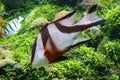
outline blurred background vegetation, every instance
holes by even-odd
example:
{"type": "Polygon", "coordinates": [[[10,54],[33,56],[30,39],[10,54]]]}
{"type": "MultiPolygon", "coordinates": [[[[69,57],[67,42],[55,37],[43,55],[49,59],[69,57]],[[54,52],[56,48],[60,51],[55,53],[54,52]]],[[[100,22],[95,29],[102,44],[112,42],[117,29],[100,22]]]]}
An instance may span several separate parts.
{"type": "MultiPolygon", "coordinates": [[[[22,27],[19,32],[15,35],[9,38],[4,37],[0,39],[0,46],[6,45],[10,47],[11,51],[12,50],[15,57],[16,62],[21,64],[20,65],[22,66],[21,70],[13,70],[13,68],[12,67],[8,65],[2,68],[0,68],[0,80],[119,80],[120,76],[120,46],[120,1],[118,0],[88,0],[88,3],[89,4],[82,2],[85,0],[32,0],[17,0],[18,1],[22,3],[15,2],[16,0],[4,0],[0,0],[0,17],[1,18],[8,22],[12,19],[17,17],[20,16],[24,17],[25,19],[22,23],[22,27]],[[101,9],[101,10],[98,11],[99,16],[103,17],[107,22],[106,24],[102,26],[102,28],[94,32],[85,31],[79,36],[84,36],[88,37],[92,39],[91,41],[85,44],[76,47],[71,49],[66,55],[69,59],[68,60],[53,64],[52,66],[57,69],[53,70],[52,70],[48,67],[44,67],[36,69],[33,69],[29,66],[32,47],[32,45],[38,33],[41,29],[41,27],[33,29],[30,28],[32,22],[37,18],[44,18],[51,22],[53,21],[56,14],[57,13],[63,10],[66,10],[71,12],[75,10],[77,11],[76,20],[77,22],[84,14],[94,3],[99,5],[101,9]],[[7,15],[3,14],[5,10],[9,14],[7,15]],[[7,1],[13,1],[8,4],[7,1]],[[10,8],[7,7],[13,6],[13,4],[15,6],[10,8]],[[16,3],[21,5],[15,5],[14,4],[16,3]]],[[[1,23],[3,21],[0,19],[1,23]]]]}

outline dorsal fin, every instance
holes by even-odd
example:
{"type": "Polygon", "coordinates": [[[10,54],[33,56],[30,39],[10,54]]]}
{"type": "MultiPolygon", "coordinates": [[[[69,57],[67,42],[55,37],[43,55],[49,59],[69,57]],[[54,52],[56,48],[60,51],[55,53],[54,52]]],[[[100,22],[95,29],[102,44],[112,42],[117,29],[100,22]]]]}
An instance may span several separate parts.
{"type": "Polygon", "coordinates": [[[96,11],[97,7],[97,5],[94,5],[89,9],[88,14],[90,14],[95,11],[96,11]]]}
{"type": "Polygon", "coordinates": [[[76,13],[76,11],[74,11],[70,13],[59,19],[54,22],[57,22],[64,19],[71,17],[72,15],[76,13]]]}
{"type": "Polygon", "coordinates": [[[70,27],[70,25],[73,25],[75,21],[75,11],[72,12],[61,18],[53,22],[54,23],[59,23],[66,26],[70,27]]]}
{"type": "MultiPolygon", "coordinates": [[[[98,25],[105,24],[106,21],[97,15],[96,12],[97,5],[93,5],[95,6],[92,6],[88,12],[78,23],[72,25],[66,26],[68,25],[61,24],[61,21],[56,22],[55,24],[60,31],[66,33],[70,33],[75,32],[82,31],[90,27],[98,25]]],[[[64,23],[66,23],[65,21],[64,23]]]]}

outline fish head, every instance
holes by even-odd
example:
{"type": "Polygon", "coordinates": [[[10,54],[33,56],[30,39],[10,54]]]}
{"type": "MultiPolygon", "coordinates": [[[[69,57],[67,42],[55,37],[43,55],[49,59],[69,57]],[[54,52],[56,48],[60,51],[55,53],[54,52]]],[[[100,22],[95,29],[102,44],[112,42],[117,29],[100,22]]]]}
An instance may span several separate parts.
{"type": "Polygon", "coordinates": [[[32,68],[41,67],[48,65],[48,60],[45,55],[44,53],[45,53],[44,47],[42,42],[41,35],[40,33],[39,33],[33,45],[32,53],[31,60],[31,66],[32,68]]]}

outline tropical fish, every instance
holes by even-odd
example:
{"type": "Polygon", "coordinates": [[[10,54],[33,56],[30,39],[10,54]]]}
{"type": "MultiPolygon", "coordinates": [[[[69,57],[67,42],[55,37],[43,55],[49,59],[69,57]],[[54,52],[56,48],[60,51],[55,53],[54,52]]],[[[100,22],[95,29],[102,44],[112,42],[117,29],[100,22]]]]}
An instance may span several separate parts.
{"type": "Polygon", "coordinates": [[[75,13],[75,11],[70,13],[69,14],[65,16],[60,19],[50,23],[48,25],[44,26],[42,30],[38,34],[33,45],[31,60],[31,64],[30,62],[32,68],[41,67],[46,66],[52,63],[62,61],[67,59],[67,57],[63,56],[65,53],[73,47],[86,42],[90,40],[91,39],[85,38],[78,38],[77,35],[81,33],[84,30],[88,28],[97,25],[106,23],[105,22],[105,20],[99,17],[96,13],[96,11],[97,5],[93,5],[88,12],[78,23],[74,23],[75,13]]]}
{"type": "Polygon", "coordinates": [[[16,18],[10,21],[7,25],[4,30],[5,32],[6,37],[9,37],[17,33],[18,30],[20,29],[21,25],[20,23],[22,22],[24,18],[20,16],[19,15],[18,19],[16,18]]]}

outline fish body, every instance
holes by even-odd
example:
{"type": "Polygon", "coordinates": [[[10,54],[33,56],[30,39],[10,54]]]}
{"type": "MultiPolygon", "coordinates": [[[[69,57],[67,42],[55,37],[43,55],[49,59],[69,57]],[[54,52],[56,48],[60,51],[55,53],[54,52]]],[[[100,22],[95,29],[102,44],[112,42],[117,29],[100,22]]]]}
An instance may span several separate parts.
{"type": "Polygon", "coordinates": [[[67,59],[67,57],[63,56],[65,53],[73,47],[88,41],[91,39],[85,38],[77,38],[77,35],[83,31],[84,30],[90,27],[102,24],[106,23],[105,22],[105,20],[96,15],[96,9],[97,5],[94,5],[88,12],[78,23],[74,23],[75,13],[75,12],[70,13],[62,18],[58,20],[51,23],[50,23],[44,27],[43,28],[36,38],[36,40],[34,42],[32,52],[31,61],[31,65],[33,68],[45,66],[52,63],[62,61],[67,59]]]}
{"type": "Polygon", "coordinates": [[[6,37],[9,37],[17,33],[17,32],[20,28],[21,26],[21,22],[22,22],[24,18],[20,16],[19,17],[18,19],[16,18],[10,21],[7,25],[4,30],[5,32],[6,37]]]}

